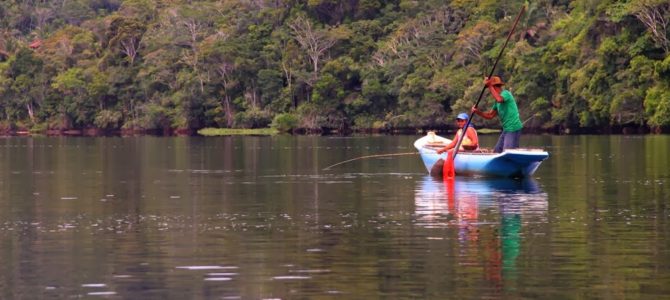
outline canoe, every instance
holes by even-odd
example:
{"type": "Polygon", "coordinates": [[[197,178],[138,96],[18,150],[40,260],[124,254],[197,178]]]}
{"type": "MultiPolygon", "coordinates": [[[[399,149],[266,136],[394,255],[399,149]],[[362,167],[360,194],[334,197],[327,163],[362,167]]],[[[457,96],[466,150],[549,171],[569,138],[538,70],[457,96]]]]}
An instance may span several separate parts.
{"type": "MultiPolygon", "coordinates": [[[[483,176],[521,178],[532,176],[544,160],[548,158],[549,153],[541,149],[519,149],[507,149],[501,153],[494,153],[490,151],[483,150],[473,151],[459,151],[454,161],[454,167],[456,175],[473,176],[483,176]]],[[[430,131],[427,135],[415,141],[414,146],[419,152],[423,162],[429,173],[434,176],[442,176],[442,171],[444,162],[447,158],[447,153],[438,154],[436,151],[451,142],[451,140],[437,135],[430,131]]]]}

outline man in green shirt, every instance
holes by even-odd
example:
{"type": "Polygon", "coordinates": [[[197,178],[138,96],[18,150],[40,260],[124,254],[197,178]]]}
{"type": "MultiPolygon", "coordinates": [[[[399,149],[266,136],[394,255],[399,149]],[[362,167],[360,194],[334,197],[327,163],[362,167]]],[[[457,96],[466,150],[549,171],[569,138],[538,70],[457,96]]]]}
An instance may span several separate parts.
{"type": "Polygon", "coordinates": [[[516,102],[511,92],[502,88],[504,83],[499,76],[493,76],[485,80],[485,83],[495,100],[495,102],[490,111],[480,111],[476,106],[472,106],[472,112],[486,119],[491,119],[498,116],[502,126],[502,132],[493,152],[499,153],[507,149],[518,148],[521,131],[523,126],[519,116],[519,113],[516,102]]]}

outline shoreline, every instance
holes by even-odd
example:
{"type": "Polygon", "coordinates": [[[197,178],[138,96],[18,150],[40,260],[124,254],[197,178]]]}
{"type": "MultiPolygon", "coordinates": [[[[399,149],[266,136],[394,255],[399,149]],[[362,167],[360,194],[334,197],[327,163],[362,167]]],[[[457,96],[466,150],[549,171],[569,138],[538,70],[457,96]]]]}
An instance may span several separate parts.
{"type": "MultiPolygon", "coordinates": [[[[406,128],[350,130],[343,132],[337,130],[323,129],[319,130],[295,129],[290,132],[280,132],[272,128],[242,129],[219,128],[183,129],[139,129],[105,130],[97,128],[58,130],[51,130],[36,132],[25,130],[4,130],[0,133],[0,137],[21,137],[44,136],[77,137],[115,137],[138,136],[201,136],[205,137],[222,136],[264,136],[287,135],[307,135],[340,136],[381,135],[422,135],[429,131],[434,131],[438,134],[445,135],[453,134],[457,128],[446,128],[406,128]]],[[[594,128],[553,128],[549,129],[529,128],[523,128],[523,134],[575,135],[641,135],[670,134],[670,128],[651,128],[643,126],[635,127],[623,127],[594,128]]],[[[477,130],[479,134],[498,134],[501,129],[481,128],[477,130]]]]}

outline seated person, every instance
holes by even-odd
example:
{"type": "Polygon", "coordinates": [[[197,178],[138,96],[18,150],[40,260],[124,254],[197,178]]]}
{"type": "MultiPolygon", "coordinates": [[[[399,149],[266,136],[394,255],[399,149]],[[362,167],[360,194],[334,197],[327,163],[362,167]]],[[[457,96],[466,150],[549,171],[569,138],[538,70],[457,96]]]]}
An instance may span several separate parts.
{"type": "MultiPolygon", "coordinates": [[[[475,129],[471,123],[467,128],[465,137],[461,143],[459,151],[465,150],[472,151],[479,149],[477,133],[475,129]]],[[[437,150],[437,153],[440,154],[454,148],[456,145],[460,136],[462,135],[463,129],[469,117],[466,113],[460,113],[457,117],[456,121],[459,128],[450,144],[441,149],[437,150]]]]}

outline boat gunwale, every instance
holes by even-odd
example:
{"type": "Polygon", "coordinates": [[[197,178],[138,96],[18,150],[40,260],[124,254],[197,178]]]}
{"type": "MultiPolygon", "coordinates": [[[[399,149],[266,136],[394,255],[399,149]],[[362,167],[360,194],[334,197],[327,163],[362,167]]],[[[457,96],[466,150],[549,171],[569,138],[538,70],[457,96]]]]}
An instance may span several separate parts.
{"type": "MultiPolygon", "coordinates": [[[[500,155],[506,153],[510,153],[523,152],[523,154],[535,154],[548,153],[544,149],[536,148],[521,148],[507,149],[501,153],[495,153],[492,149],[485,148],[481,149],[472,151],[468,150],[461,150],[457,153],[464,155],[500,155]]],[[[438,144],[431,145],[427,144],[422,146],[421,149],[425,149],[433,151],[445,147],[438,144]]]]}

